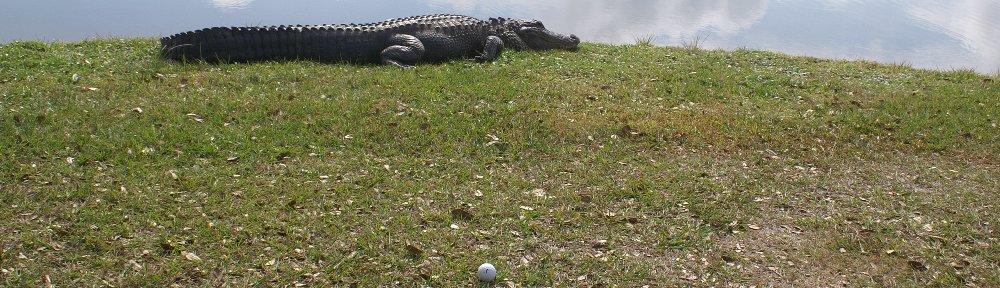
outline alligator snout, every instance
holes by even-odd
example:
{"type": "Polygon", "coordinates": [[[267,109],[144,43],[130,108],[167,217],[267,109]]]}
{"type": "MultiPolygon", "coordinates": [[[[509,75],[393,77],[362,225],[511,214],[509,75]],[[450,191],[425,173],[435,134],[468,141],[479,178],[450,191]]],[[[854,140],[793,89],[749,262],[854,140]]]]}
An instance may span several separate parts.
{"type": "Polygon", "coordinates": [[[560,49],[571,50],[576,49],[580,42],[580,38],[573,34],[567,35],[554,32],[544,28],[534,27],[525,27],[519,30],[519,35],[531,49],[538,50],[560,49]]]}

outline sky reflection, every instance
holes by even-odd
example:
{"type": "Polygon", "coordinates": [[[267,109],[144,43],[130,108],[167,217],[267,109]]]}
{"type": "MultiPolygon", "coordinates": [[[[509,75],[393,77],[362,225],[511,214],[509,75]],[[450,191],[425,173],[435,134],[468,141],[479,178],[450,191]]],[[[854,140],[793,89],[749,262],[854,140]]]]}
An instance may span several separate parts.
{"type": "Polygon", "coordinates": [[[212,0],[210,1],[216,8],[227,9],[241,9],[245,8],[251,4],[255,0],[212,0]]]}

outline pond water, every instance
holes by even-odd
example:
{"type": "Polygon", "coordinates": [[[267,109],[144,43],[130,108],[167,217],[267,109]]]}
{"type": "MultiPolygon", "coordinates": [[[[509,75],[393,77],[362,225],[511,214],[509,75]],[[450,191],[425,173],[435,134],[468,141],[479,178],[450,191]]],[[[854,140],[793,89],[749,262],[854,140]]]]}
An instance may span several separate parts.
{"type": "Polygon", "coordinates": [[[72,41],[95,37],[159,37],[189,30],[217,26],[344,23],[364,23],[405,16],[438,13],[464,14],[481,18],[496,17],[530,18],[542,20],[548,28],[561,33],[574,33],[585,41],[617,44],[632,43],[650,37],[656,45],[682,45],[695,43],[706,49],[762,49],[792,54],[837,59],[863,59],[935,69],[973,69],[981,73],[996,74],[1000,71],[1000,9],[1000,0],[642,0],[421,0],[417,1],[377,0],[360,1],[332,0],[100,0],[74,1],[42,0],[6,0],[0,15],[0,44],[17,40],[72,41]]]}

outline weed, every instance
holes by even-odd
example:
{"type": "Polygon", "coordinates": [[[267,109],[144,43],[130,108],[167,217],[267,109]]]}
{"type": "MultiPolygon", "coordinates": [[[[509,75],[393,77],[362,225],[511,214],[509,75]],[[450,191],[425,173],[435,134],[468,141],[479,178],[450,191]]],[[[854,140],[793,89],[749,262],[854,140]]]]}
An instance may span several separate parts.
{"type": "Polygon", "coordinates": [[[635,45],[640,46],[653,46],[653,43],[655,39],[655,35],[645,35],[641,36],[636,36],[634,37],[635,41],[635,45]]]}

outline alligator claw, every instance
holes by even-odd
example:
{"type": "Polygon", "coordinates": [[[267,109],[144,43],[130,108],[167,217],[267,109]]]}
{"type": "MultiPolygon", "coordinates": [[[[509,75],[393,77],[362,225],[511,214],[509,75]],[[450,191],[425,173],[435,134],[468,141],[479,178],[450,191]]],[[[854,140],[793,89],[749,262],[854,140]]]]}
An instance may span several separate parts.
{"type": "Polygon", "coordinates": [[[389,63],[401,69],[402,69],[406,70],[415,68],[417,66],[397,63],[389,63]]]}

